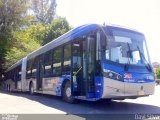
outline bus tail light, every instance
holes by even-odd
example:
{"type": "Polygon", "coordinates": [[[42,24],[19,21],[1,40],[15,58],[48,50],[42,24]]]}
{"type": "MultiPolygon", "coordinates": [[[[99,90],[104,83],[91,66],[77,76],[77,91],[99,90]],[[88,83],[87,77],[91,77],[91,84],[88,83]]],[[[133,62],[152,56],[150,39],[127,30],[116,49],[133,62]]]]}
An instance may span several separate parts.
{"type": "Polygon", "coordinates": [[[96,83],[95,86],[101,86],[103,84],[99,83],[96,83]]]}

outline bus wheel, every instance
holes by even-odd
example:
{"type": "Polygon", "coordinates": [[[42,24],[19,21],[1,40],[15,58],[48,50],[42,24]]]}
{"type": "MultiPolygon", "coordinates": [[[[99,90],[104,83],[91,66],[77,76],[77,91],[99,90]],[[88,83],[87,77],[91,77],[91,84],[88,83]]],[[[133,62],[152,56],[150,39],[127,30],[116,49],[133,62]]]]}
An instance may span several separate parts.
{"type": "Polygon", "coordinates": [[[11,92],[11,84],[9,84],[9,86],[8,91],[11,92]]]}
{"type": "Polygon", "coordinates": [[[32,96],[34,93],[34,87],[32,81],[29,86],[29,92],[32,96]]]}
{"type": "Polygon", "coordinates": [[[71,85],[70,81],[67,81],[62,89],[62,96],[63,100],[69,103],[75,103],[75,99],[74,99],[72,95],[71,97],[71,85]]]}
{"type": "Polygon", "coordinates": [[[112,99],[107,99],[105,100],[108,105],[110,105],[112,103],[112,99]]]}

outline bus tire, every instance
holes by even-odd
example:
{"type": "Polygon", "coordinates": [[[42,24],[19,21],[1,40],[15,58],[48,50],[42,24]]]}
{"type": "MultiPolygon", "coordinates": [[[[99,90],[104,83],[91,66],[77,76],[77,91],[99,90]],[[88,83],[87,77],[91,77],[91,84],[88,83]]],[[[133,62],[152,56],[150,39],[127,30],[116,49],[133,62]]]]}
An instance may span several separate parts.
{"type": "Polygon", "coordinates": [[[30,96],[31,95],[35,94],[34,93],[34,86],[32,82],[30,82],[29,89],[30,96]]]}
{"type": "Polygon", "coordinates": [[[71,83],[68,79],[64,84],[64,85],[62,89],[62,96],[63,100],[69,103],[75,103],[75,100],[71,94],[71,83]]]}
{"type": "Polygon", "coordinates": [[[106,101],[109,105],[112,101],[112,99],[106,99],[106,101]]]}
{"type": "Polygon", "coordinates": [[[110,103],[111,101],[112,103],[112,99],[106,99],[106,102],[110,103]]]}
{"type": "Polygon", "coordinates": [[[8,91],[11,92],[11,84],[9,84],[9,86],[8,91]]]}

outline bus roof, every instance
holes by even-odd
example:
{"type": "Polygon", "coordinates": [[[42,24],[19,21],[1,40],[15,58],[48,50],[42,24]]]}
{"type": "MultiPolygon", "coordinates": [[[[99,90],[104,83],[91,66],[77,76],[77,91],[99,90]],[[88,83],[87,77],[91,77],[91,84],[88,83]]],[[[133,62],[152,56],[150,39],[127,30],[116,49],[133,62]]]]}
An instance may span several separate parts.
{"type": "Polygon", "coordinates": [[[84,34],[97,28],[99,26],[96,24],[85,24],[87,25],[83,25],[74,29],[73,29],[59,37],[54,40],[53,40],[40,48],[35,51],[31,53],[27,56],[27,59],[30,59],[35,57],[48,51],[56,47],[64,44],[65,43],[70,42],[68,41],[75,39],[73,38],[78,38],[80,36],[84,35],[84,34]]]}
{"type": "Polygon", "coordinates": [[[143,34],[141,32],[135,29],[128,27],[119,25],[113,24],[107,24],[106,26],[114,27],[119,28],[120,28],[132,31],[139,33],[143,34]]]}
{"type": "Polygon", "coordinates": [[[22,64],[22,59],[20,60],[14,64],[9,68],[4,72],[7,72],[11,70],[21,64],[22,64]]]}
{"type": "MultiPolygon", "coordinates": [[[[79,37],[80,36],[85,35],[86,33],[96,29],[101,26],[103,25],[95,24],[86,24],[81,26],[80,26],[71,30],[66,33],[55,39],[43,46],[38,49],[27,55],[27,58],[28,60],[33,58],[50,50],[58,46],[62,45],[67,42],[69,42],[69,41],[79,37]]],[[[137,32],[138,32],[137,30],[133,30],[133,29],[117,25],[109,24],[105,25],[106,27],[108,26],[122,28],[130,30],[137,32]]],[[[13,65],[8,69],[7,69],[6,73],[7,72],[21,64],[22,64],[22,59],[13,65]]]]}
{"type": "MultiPolygon", "coordinates": [[[[78,38],[78,37],[83,35],[88,32],[96,29],[96,27],[97,29],[99,25],[97,24],[87,24],[80,26],[71,30],[59,37],[55,39],[43,46],[38,49],[27,55],[27,58],[28,60],[33,58],[50,50],[67,42],[70,42],[68,41],[75,39],[73,38],[78,38]]],[[[6,73],[7,72],[16,67],[22,63],[22,59],[13,65],[8,69],[7,69],[6,73]]]]}

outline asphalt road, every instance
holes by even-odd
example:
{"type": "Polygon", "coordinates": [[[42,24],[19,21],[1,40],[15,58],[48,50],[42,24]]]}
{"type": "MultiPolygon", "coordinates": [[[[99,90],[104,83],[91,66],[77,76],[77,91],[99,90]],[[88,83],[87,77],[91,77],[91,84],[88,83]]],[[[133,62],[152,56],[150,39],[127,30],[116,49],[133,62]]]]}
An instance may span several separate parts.
{"type": "Polygon", "coordinates": [[[70,104],[65,102],[61,100],[61,97],[50,96],[42,95],[36,95],[32,96],[26,93],[7,93],[1,92],[0,95],[0,113],[3,114],[66,114],[75,115],[80,114],[78,117],[82,117],[83,115],[82,114],[154,114],[160,114],[160,85],[156,87],[155,94],[148,97],[145,97],[132,100],[126,99],[128,100],[120,101],[112,101],[111,103],[107,103],[107,102],[103,100],[103,101],[94,102],[80,101],[79,100],[77,104],[70,104]]]}

